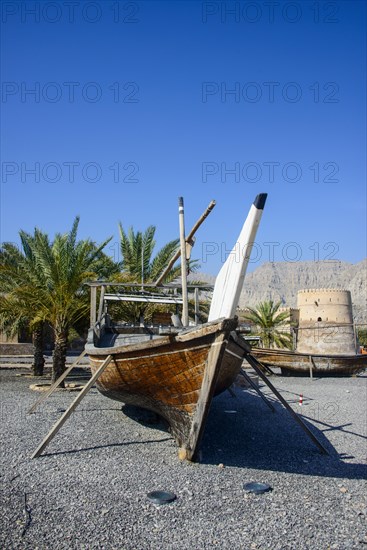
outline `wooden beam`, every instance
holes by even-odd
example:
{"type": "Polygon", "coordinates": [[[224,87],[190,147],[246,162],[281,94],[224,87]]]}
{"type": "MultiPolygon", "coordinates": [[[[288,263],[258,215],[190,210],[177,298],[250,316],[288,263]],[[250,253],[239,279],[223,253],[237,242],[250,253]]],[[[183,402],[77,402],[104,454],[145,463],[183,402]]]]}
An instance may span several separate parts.
{"type": "MultiPolygon", "coordinates": [[[[197,230],[216,205],[216,201],[212,200],[205,211],[198,220],[193,227],[187,237],[186,240],[187,243],[192,243],[194,235],[197,230]]],[[[169,262],[167,266],[156,281],[153,284],[156,286],[160,285],[163,280],[167,274],[171,269],[176,261],[180,256],[181,252],[180,248],[174,255],[169,262]]]]}
{"type": "Polygon", "coordinates": [[[258,366],[258,362],[256,358],[250,354],[246,354],[245,358],[254,369],[257,373],[268,386],[287,410],[293,417],[294,419],[318,448],[322,454],[329,454],[325,447],[321,443],[303,421],[300,417],[292,408],[278,391],[271,383],[266,376],[258,366]]]}
{"type": "Polygon", "coordinates": [[[34,452],[31,457],[32,459],[38,457],[43,451],[47,446],[81,401],[94,384],[95,382],[103,372],[109,364],[112,358],[112,355],[108,355],[101,365],[92,377],[77,396],[69,407],[62,416],[56,423],[48,434],[34,452]]]}
{"type": "Polygon", "coordinates": [[[205,425],[205,421],[209,411],[210,406],[214,393],[220,367],[227,342],[228,334],[221,333],[215,340],[210,349],[205,370],[199,398],[197,404],[191,424],[191,428],[186,447],[179,448],[179,458],[194,461],[198,452],[198,448],[203,432],[205,425]]]}
{"type": "Polygon", "coordinates": [[[83,351],[72,365],[68,367],[65,371],[51,386],[33,405],[29,410],[28,413],[29,414],[33,413],[35,409],[51,395],[68,375],[71,371],[79,362],[86,354],[86,350],[83,351]]]}
{"type": "Polygon", "coordinates": [[[251,349],[249,345],[238,335],[234,331],[230,334],[236,342],[244,351],[244,357],[253,368],[261,379],[264,381],[294,419],[318,448],[322,454],[329,454],[325,447],[321,443],[303,421],[298,414],[297,414],[273,385],[262,371],[263,365],[250,353],[251,349]]]}
{"type": "Polygon", "coordinates": [[[246,372],[241,369],[239,373],[241,375],[245,378],[252,388],[257,392],[260,397],[271,410],[272,412],[276,412],[273,406],[265,397],[261,391],[256,385],[251,378],[246,372]]]}

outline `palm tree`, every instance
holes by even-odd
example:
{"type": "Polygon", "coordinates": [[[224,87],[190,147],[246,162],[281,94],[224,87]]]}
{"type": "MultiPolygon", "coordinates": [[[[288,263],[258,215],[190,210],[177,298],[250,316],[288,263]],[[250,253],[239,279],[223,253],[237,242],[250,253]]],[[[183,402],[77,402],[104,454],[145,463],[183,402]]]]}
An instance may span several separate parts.
{"type": "Polygon", "coordinates": [[[275,303],[271,300],[260,303],[256,308],[248,308],[248,312],[244,314],[243,318],[252,322],[257,328],[256,334],[260,337],[265,347],[270,348],[276,347],[281,348],[285,347],[291,349],[292,343],[292,338],[289,329],[289,325],[290,315],[288,311],[278,312],[281,305],[280,301],[275,303]]]}
{"type": "MultiPolygon", "coordinates": [[[[156,243],[155,238],[156,226],[150,226],[143,232],[139,231],[135,232],[132,226],[126,233],[121,223],[119,223],[120,243],[120,247],[122,256],[121,267],[122,272],[117,279],[119,282],[132,283],[140,283],[148,285],[158,279],[180,246],[179,239],[171,240],[166,244],[153,256],[156,243]]],[[[112,309],[127,320],[138,321],[143,315],[147,320],[151,317],[154,311],[165,311],[167,307],[141,303],[126,302],[122,304],[112,306],[112,309]]],[[[168,272],[164,279],[164,283],[168,283],[178,278],[181,274],[181,267],[178,263],[168,272]]],[[[196,261],[189,261],[189,268],[190,272],[196,270],[198,266],[196,261]]]]}
{"type": "MultiPolygon", "coordinates": [[[[0,281],[4,294],[1,301],[0,310],[0,321],[3,331],[8,335],[13,336],[19,333],[21,329],[28,327],[32,330],[32,339],[34,347],[34,355],[32,367],[33,374],[36,376],[42,376],[45,362],[43,354],[44,342],[44,325],[43,321],[35,320],[36,311],[31,309],[31,305],[23,302],[12,295],[12,290],[23,284],[27,281],[29,285],[36,275],[35,259],[30,248],[25,245],[22,253],[16,246],[11,243],[4,243],[0,251],[0,281]]],[[[30,241],[35,239],[35,236],[29,236],[30,241]]]]}
{"type": "MultiPolygon", "coordinates": [[[[152,257],[156,242],[154,238],[156,230],[156,226],[149,226],[143,233],[139,231],[135,232],[131,226],[127,234],[124,230],[121,223],[119,223],[120,242],[120,246],[122,257],[121,267],[124,274],[129,276],[131,282],[151,283],[157,279],[167,265],[169,261],[179,248],[180,244],[179,239],[171,240],[159,250],[154,258],[152,257]]],[[[179,277],[181,272],[179,264],[172,268],[165,278],[164,282],[167,283],[179,277]]]]}
{"type": "Polygon", "coordinates": [[[98,277],[98,270],[103,264],[103,255],[102,250],[111,239],[108,239],[98,247],[90,240],[77,241],[77,231],[80,217],[76,217],[70,232],[66,234],[57,234],[51,243],[48,236],[36,229],[33,237],[22,231],[20,232],[23,249],[29,249],[34,261],[35,269],[30,278],[20,276],[20,284],[10,291],[10,298],[17,301],[21,309],[23,305],[23,312],[32,311],[32,323],[49,322],[53,329],[55,344],[53,358],[52,381],[56,380],[65,370],[66,353],[69,329],[89,314],[88,290],[83,283],[98,277]]]}

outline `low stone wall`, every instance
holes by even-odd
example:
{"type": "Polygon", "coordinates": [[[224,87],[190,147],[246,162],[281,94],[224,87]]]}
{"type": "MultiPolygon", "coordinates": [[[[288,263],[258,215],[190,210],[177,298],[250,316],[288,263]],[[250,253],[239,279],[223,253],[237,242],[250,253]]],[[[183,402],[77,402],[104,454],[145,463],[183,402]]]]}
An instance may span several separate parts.
{"type": "Polygon", "coordinates": [[[17,356],[22,355],[34,355],[34,347],[32,343],[0,343],[0,355],[5,356],[9,356],[13,355],[17,356]]]}
{"type": "Polygon", "coordinates": [[[349,325],[339,325],[324,323],[321,322],[308,325],[299,325],[298,330],[297,343],[296,350],[301,353],[332,355],[353,355],[357,353],[356,345],[353,326],[349,325]]]}

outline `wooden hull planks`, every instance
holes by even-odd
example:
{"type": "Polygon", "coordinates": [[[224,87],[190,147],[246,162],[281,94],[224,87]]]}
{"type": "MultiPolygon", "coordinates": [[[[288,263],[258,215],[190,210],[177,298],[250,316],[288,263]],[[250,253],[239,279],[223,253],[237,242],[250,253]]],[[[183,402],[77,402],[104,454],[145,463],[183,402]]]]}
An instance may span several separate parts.
{"type": "Polygon", "coordinates": [[[270,367],[279,367],[286,374],[309,374],[312,367],[312,373],[327,375],[351,375],[363,371],[367,366],[367,355],[355,355],[351,356],[335,355],[328,356],[324,355],[304,354],[283,350],[279,350],[252,348],[252,355],[256,357],[260,362],[270,367]]]}
{"type": "Polygon", "coordinates": [[[96,383],[98,390],[104,395],[115,400],[142,407],[155,412],[166,420],[180,449],[179,456],[190,460],[195,459],[212,398],[226,389],[233,383],[239,372],[243,361],[241,350],[231,338],[230,334],[237,326],[237,320],[221,320],[187,330],[174,336],[162,337],[137,344],[104,349],[87,345],[92,373],[96,372],[100,365],[108,354],[112,354],[112,361],[96,383]]]}

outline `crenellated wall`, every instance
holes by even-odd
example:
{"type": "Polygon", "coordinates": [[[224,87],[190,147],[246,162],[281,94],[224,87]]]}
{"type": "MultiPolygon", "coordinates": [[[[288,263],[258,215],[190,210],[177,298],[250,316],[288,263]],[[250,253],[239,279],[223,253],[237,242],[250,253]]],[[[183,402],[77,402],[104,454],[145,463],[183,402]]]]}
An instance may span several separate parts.
{"type": "Polygon", "coordinates": [[[297,340],[297,352],[310,353],[348,355],[354,355],[357,351],[353,322],[353,316],[351,296],[349,290],[339,289],[311,289],[298,291],[297,304],[299,311],[299,322],[297,340]]]}

